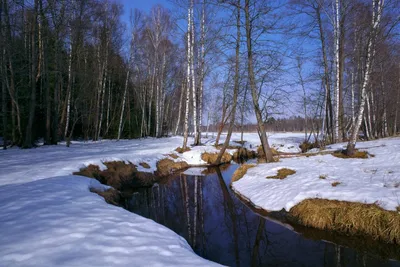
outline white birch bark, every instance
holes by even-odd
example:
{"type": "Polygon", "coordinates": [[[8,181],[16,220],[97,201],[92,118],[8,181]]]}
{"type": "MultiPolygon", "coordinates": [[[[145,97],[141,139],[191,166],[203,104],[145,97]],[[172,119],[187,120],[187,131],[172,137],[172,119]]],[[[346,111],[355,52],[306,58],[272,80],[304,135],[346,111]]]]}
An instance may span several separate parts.
{"type": "Polygon", "coordinates": [[[174,135],[177,135],[181,119],[182,107],[183,98],[184,88],[184,83],[182,83],[181,88],[180,98],[179,105],[178,113],[178,117],[174,133],[174,135]]]}
{"type": "Polygon", "coordinates": [[[66,138],[67,137],[70,119],[71,98],[71,90],[72,84],[71,86],[72,80],[72,56],[72,35],[69,37],[71,38],[69,46],[70,50],[70,52],[68,60],[68,76],[67,95],[67,102],[66,119],[66,123],[64,133],[64,138],[66,138]]]}
{"type": "Polygon", "coordinates": [[[335,68],[336,72],[335,95],[335,103],[334,124],[334,142],[338,142],[340,133],[339,132],[339,122],[340,102],[340,94],[339,90],[340,84],[340,71],[339,60],[340,56],[339,54],[340,50],[339,46],[340,38],[340,31],[339,27],[340,21],[340,7],[339,0],[336,0],[335,9],[335,23],[334,27],[335,35],[334,33],[335,39],[335,68]]]}
{"type": "Polygon", "coordinates": [[[195,83],[194,61],[194,41],[195,37],[194,26],[194,14],[193,10],[194,0],[191,0],[190,10],[191,14],[191,28],[190,33],[191,37],[190,50],[190,65],[192,88],[192,92],[193,112],[193,127],[195,138],[198,137],[198,115],[197,96],[197,89],[195,83]]]}
{"type": "Polygon", "coordinates": [[[107,134],[109,129],[110,123],[110,118],[111,100],[112,96],[111,91],[111,81],[109,78],[108,83],[108,93],[107,106],[106,123],[106,134],[107,134]]]}
{"type": "Polygon", "coordinates": [[[374,48],[377,31],[379,27],[384,5],[384,0],[379,0],[377,4],[375,4],[375,0],[372,0],[373,4],[373,13],[372,30],[370,38],[368,38],[366,65],[361,91],[361,100],[358,113],[357,120],[355,126],[352,131],[351,137],[349,140],[347,147],[347,154],[354,154],[355,145],[357,140],[359,129],[361,125],[364,112],[366,99],[367,95],[367,87],[369,84],[371,68],[372,68],[372,62],[375,55],[375,48],[374,48]]]}
{"type": "Polygon", "coordinates": [[[352,71],[351,76],[351,106],[352,122],[352,128],[354,127],[355,121],[355,97],[354,86],[355,82],[354,78],[354,74],[352,71]]]}
{"type": "Polygon", "coordinates": [[[187,80],[186,93],[186,100],[185,113],[184,128],[184,132],[183,149],[187,148],[188,134],[188,130],[189,114],[190,94],[189,95],[190,89],[190,64],[191,66],[190,58],[191,60],[190,53],[190,48],[191,44],[190,40],[191,20],[191,9],[189,6],[188,13],[188,21],[187,42],[187,71],[186,76],[187,80]]]}
{"type": "Polygon", "coordinates": [[[120,140],[121,135],[122,131],[123,118],[125,109],[126,98],[127,94],[127,90],[129,81],[130,73],[130,68],[128,63],[128,68],[127,72],[126,77],[124,88],[124,92],[122,101],[120,117],[119,122],[118,131],[117,140],[120,140]]]}
{"type": "Polygon", "coordinates": [[[366,121],[368,126],[369,134],[370,137],[372,137],[372,131],[373,127],[372,129],[371,116],[371,108],[369,95],[367,92],[366,99],[367,109],[367,113],[366,115],[367,121],[366,121]]]}
{"type": "Polygon", "coordinates": [[[203,93],[204,89],[205,69],[205,37],[206,33],[205,26],[205,0],[203,0],[202,9],[201,29],[200,52],[200,65],[199,86],[199,117],[197,135],[195,138],[195,144],[201,144],[201,129],[202,125],[203,109],[203,93]]]}

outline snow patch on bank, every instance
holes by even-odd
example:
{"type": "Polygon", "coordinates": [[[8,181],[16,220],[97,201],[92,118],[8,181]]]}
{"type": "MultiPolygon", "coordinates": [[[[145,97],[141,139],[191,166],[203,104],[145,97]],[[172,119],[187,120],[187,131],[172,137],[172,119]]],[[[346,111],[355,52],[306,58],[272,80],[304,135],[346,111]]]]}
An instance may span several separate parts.
{"type": "MultiPolygon", "coordinates": [[[[247,174],[241,179],[232,184],[233,189],[252,202],[255,206],[270,211],[277,211],[284,209],[288,211],[295,205],[308,198],[320,198],[324,199],[366,203],[375,203],[387,210],[395,210],[400,204],[400,138],[388,138],[375,141],[357,143],[357,148],[367,151],[376,156],[368,159],[342,159],[327,155],[322,155],[307,157],[286,158],[277,163],[261,164],[248,170],[247,174]],[[276,175],[277,171],[282,168],[294,169],[296,173],[282,180],[269,179],[265,177],[276,175]],[[335,182],[340,182],[336,187],[331,185],[335,182]]],[[[344,147],[346,144],[336,144],[329,148],[333,150],[344,147]]]]}
{"type": "Polygon", "coordinates": [[[2,266],[219,266],[214,263],[197,256],[184,239],[169,229],[150,220],[129,212],[121,208],[107,204],[102,197],[88,191],[90,186],[103,187],[100,183],[95,180],[79,176],[62,176],[18,185],[6,185],[0,187],[0,257],[2,266]]]}

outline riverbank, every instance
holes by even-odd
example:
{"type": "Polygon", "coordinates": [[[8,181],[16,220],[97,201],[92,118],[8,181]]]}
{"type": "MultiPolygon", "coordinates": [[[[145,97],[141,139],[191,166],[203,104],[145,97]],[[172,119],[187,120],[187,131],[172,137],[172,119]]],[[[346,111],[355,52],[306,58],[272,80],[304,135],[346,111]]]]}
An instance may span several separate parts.
{"type": "MultiPolygon", "coordinates": [[[[207,159],[201,156],[205,153],[212,154],[219,151],[213,146],[214,138],[204,139],[204,144],[182,154],[174,150],[182,144],[182,137],[172,137],[159,139],[123,140],[119,141],[107,140],[96,142],[72,142],[71,147],[67,148],[63,144],[56,146],[44,146],[28,150],[14,148],[7,150],[0,150],[0,190],[2,215],[0,219],[0,258],[5,259],[4,264],[13,266],[52,265],[64,266],[77,265],[97,265],[92,262],[113,262],[112,266],[123,266],[134,263],[138,266],[148,266],[147,257],[155,256],[150,262],[154,265],[172,266],[189,265],[209,266],[215,264],[197,256],[186,242],[178,235],[165,228],[119,208],[106,204],[103,198],[91,192],[103,192],[110,188],[95,180],[70,174],[91,168],[91,175],[101,182],[106,173],[115,183],[110,185],[118,189],[122,181],[133,173],[151,186],[160,177],[166,177],[177,169],[183,170],[190,166],[207,165],[207,159]],[[126,237],[126,245],[118,241],[122,236],[126,237]],[[146,250],[150,250],[148,254],[141,254],[146,250]],[[140,242],[133,242],[140,236],[140,242]],[[136,260],[139,256],[146,260],[136,260]],[[126,233],[125,228],[132,229],[126,233]]],[[[367,159],[360,163],[369,175],[386,173],[384,182],[397,194],[399,188],[395,186],[399,178],[399,169],[380,166],[397,166],[386,157],[376,166],[367,159]]],[[[277,151],[287,153],[298,153],[300,144],[303,138],[302,133],[279,133],[270,136],[270,143],[277,151]]],[[[277,175],[271,170],[275,164],[285,164],[291,161],[302,161],[305,157],[288,158],[282,158],[278,163],[260,164],[250,170],[240,182],[246,181],[246,177],[253,171],[261,168],[260,178],[277,175]]],[[[258,134],[245,134],[246,148],[254,152],[259,144],[258,134]]],[[[330,171],[324,179],[319,179],[320,172],[316,179],[330,185],[334,182],[341,182],[335,188],[341,188],[346,185],[346,181],[331,181],[334,176],[330,171]]],[[[305,164],[303,169],[281,181],[294,177],[307,169],[313,174],[317,168],[305,164]]],[[[395,146],[391,149],[399,148],[397,144],[377,144],[373,145],[384,152],[386,146],[395,146]]],[[[334,159],[342,162],[331,170],[345,167],[349,159],[334,159]]],[[[207,169],[201,168],[186,170],[200,174],[207,169]]],[[[285,199],[286,193],[284,189],[275,199],[285,199]]],[[[380,151],[371,151],[375,156],[373,160],[380,159],[380,151]]],[[[239,139],[239,135],[235,134],[231,143],[232,147],[239,139]]],[[[227,152],[232,157],[236,149],[232,149],[227,152]]],[[[318,160],[321,155],[306,158],[318,160]]],[[[252,203],[261,207],[249,196],[252,203]]],[[[269,189],[259,184],[260,189],[269,189]]],[[[333,151],[339,147],[330,147],[333,151]]],[[[351,162],[350,166],[359,166],[351,162]]],[[[363,179],[367,185],[369,179],[363,179]]],[[[394,160],[400,161],[397,155],[394,160]]],[[[259,191],[264,194],[269,191],[259,191]]],[[[321,159],[321,164],[326,160],[321,159]]]]}
{"type": "MultiPolygon", "coordinates": [[[[91,192],[91,187],[103,192],[109,188],[95,180],[71,174],[91,165],[96,166],[102,171],[107,170],[106,162],[122,162],[135,165],[136,171],[151,174],[157,169],[157,162],[170,156],[178,146],[182,145],[182,137],[171,137],[158,139],[150,138],[135,140],[106,140],[95,142],[85,142],[73,141],[69,149],[63,144],[55,146],[42,146],[27,150],[15,148],[0,151],[0,238],[0,254],[1,264],[8,266],[89,266],[97,265],[128,266],[213,266],[218,265],[196,255],[184,239],[165,227],[120,208],[105,203],[103,198],[91,192]]],[[[189,164],[201,163],[201,154],[197,152],[206,149],[212,153],[213,138],[205,139],[206,146],[196,148],[183,156],[189,164]]],[[[296,138],[302,134],[279,134],[277,138],[296,138]]],[[[248,137],[257,142],[254,134],[248,137]]]]}
{"type": "MultiPolygon", "coordinates": [[[[389,138],[380,140],[358,143],[356,148],[368,152],[370,156],[364,159],[348,159],[338,158],[329,154],[297,157],[293,158],[282,158],[279,163],[261,164],[248,169],[242,178],[232,183],[233,190],[256,207],[269,211],[276,211],[285,210],[300,224],[325,230],[332,230],[347,234],[362,235],[367,235],[385,242],[400,244],[400,238],[400,138],[389,138]],[[291,170],[290,174],[282,179],[273,179],[279,176],[279,170],[291,170]]],[[[345,144],[337,144],[327,147],[327,151],[333,151],[344,148],[345,144]]]]}

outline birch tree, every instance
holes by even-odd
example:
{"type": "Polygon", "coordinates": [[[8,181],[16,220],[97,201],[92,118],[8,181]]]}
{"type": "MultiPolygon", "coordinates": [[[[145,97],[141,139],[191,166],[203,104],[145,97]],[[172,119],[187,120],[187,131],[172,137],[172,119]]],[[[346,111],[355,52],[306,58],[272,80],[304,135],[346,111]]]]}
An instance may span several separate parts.
{"type": "Polygon", "coordinates": [[[363,118],[364,111],[365,107],[365,103],[367,100],[367,88],[370,82],[370,78],[372,66],[375,55],[375,50],[376,40],[379,28],[384,7],[384,0],[377,0],[379,1],[372,0],[372,20],[371,31],[367,43],[367,47],[365,71],[363,77],[361,91],[361,98],[357,117],[356,122],[351,132],[351,136],[347,145],[346,152],[349,155],[353,155],[355,151],[355,147],[359,131],[363,118]]]}

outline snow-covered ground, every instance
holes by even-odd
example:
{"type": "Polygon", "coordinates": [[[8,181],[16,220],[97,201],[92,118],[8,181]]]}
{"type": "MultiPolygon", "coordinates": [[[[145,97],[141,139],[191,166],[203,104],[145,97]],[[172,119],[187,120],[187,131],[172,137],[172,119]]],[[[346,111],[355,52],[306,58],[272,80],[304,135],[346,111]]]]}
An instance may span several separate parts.
{"type": "MultiPolygon", "coordinates": [[[[57,146],[44,146],[27,150],[15,148],[0,151],[0,266],[212,266],[217,264],[203,259],[195,254],[185,240],[167,228],[125,210],[108,204],[99,196],[89,191],[90,186],[103,187],[96,180],[78,176],[70,175],[82,167],[93,164],[105,167],[101,162],[117,160],[129,161],[137,165],[141,162],[147,162],[151,167],[150,171],[155,170],[156,162],[170,153],[177,147],[182,145],[182,138],[176,137],[158,139],[124,140],[119,141],[107,140],[95,142],[73,142],[69,148],[62,144],[57,146]]],[[[192,164],[201,164],[200,154],[205,151],[209,152],[216,151],[211,145],[215,141],[211,138],[204,140],[206,146],[198,147],[182,155],[180,160],[185,160],[192,164]]],[[[301,142],[301,134],[273,134],[270,142],[280,147],[286,147],[286,139],[290,139],[290,143],[301,142]]],[[[245,138],[253,148],[260,143],[257,134],[246,134],[245,138]]],[[[235,134],[233,140],[239,140],[240,134],[235,134]]],[[[138,170],[147,170],[139,166],[138,170]]]]}
{"type": "MultiPolygon", "coordinates": [[[[240,180],[232,184],[233,189],[249,200],[256,206],[271,211],[277,211],[283,208],[288,211],[295,205],[308,198],[318,198],[366,203],[375,203],[387,210],[395,210],[400,204],[400,138],[389,138],[366,142],[359,142],[356,147],[362,150],[366,150],[376,156],[366,159],[345,159],[337,158],[331,155],[322,155],[306,157],[285,158],[276,163],[262,164],[248,170],[247,174],[240,180]],[[288,168],[297,171],[283,180],[269,179],[265,177],[275,175],[280,168],[288,168]],[[340,182],[336,187],[331,185],[335,182],[340,182]]],[[[329,150],[344,148],[346,144],[338,144],[328,147],[329,150]]]]}
{"type": "Polygon", "coordinates": [[[211,266],[218,265],[196,255],[186,241],[171,230],[152,221],[118,207],[107,204],[101,197],[88,191],[89,186],[102,187],[96,180],[83,177],[70,175],[40,180],[28,183],[15,185],[0,186],[0,266],[150,266],[211,266]]]}

